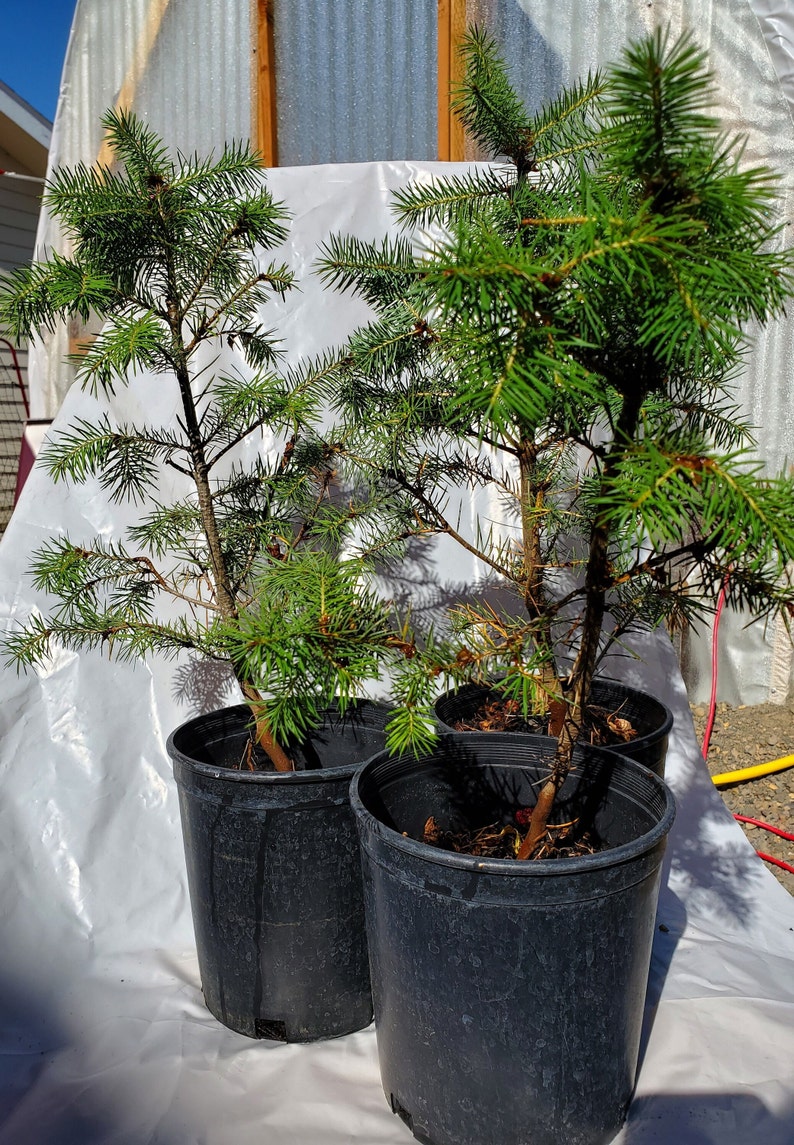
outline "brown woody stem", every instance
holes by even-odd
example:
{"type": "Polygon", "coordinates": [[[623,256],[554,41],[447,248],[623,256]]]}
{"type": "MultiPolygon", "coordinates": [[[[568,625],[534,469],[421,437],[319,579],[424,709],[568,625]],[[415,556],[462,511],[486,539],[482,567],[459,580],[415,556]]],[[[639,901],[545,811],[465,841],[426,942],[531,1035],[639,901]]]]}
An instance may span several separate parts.
{"type": "Polygon", "coordinates": [[[537,448],[532,438],[522,438],[518,448],[523,566],[523,596],[524,604],[534,628],[533,636],[536,648],[544,654],[541,672],[541,685],[547,696],[554,696],[558,691],[558,682],[553,653],[553,644],[545,586],[545,563],[541,538],[544,503],[549,481],[539,473],[537,448]]]}
{"type": "Polygon", "coordinates": [[[241,687],[246,699],[252,706],[255,718],[257,741],[258,745],[264,750],[278,772],[290,772],[294,770],[294,764],[274,738],[265,714],[261,697],[255,688],[249,684],[241,683],[241,687]]]}
{"type": "MultiPolygon", "coordinates": [[[[610,524],[605,512],[599,512],[593,523],[585,579],[585,604],[580,645],[568,682],[565,713],[550,775],[540,792],[527,832],[517,854],[518,859],[530,858],[546,834],[549,818],[559,791],[571,770],[574,745],[578,737],[595,670],[606,607],[606,595],[609,582],[609,556],[610,524]]],[[[625,395],[613,440],[605,461],[601,479],[601,492],[605,493],[614,475],[617,463],[635,436],[644,393],[639,386],[625,395]]]]}
{"type": "MultiPolygon", "coordinates": [[[[218,609],[225,619],[235,621],[238,616],[237,602],[224,555],[220,537],[209,476],[209,467],[194,397],[188,365],[189,349],[184,342],[183,329],[184,307],[180,306],[174,264],[169,259],[167,317],[172,339],[172,359],[180,393],[191,460],[191,474],[195,484],[203,529],[207,543],[218,609]]],[[[292,762],[275,739],[264,714],[260,695],[248,681],[241,679],[238,674],[238,681],[247,700],[253,704],[258,742],[278,772],[294,771],[292,762]]]]}
{"type": "Polygon", "coordinates": [[[529,827],[516,855],[517,860],[525,860],[531,858],[535,851],[546,835],[548,820],[556,799],[558,787],[552,774],[541,789],[534,809],[531,818],[529,827]]]}

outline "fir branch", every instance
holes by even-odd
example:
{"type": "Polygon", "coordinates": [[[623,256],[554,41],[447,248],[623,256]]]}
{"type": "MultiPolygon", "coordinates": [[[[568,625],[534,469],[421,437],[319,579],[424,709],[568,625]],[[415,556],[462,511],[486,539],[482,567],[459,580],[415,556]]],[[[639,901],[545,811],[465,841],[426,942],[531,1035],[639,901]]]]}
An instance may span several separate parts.
{"type": "Polygon", "coordinates": [[[125,499],[140,500],[157,482],[157,460],[169,462],[175,453],[186,453],[186,445],[170,433],[124,426],[114,427],[106,414],[95,424],[77,418],[68,428],[49,437],[41,452],[41,457],[55,481],[67,479],[76,482],[83,482],[90,476],[99,476],[102,487],[107,489],[114,501],[125,499]]]}
{"type": "Polygon", "coordinates": [[[510,577],[510,572],[488,553],[486,548],[481,549],[469,542],[452,524],[445,516],[441,509],[422,489],[418,484],[413,483],[403,474],[396,470],[391,470],[386,474],[400,488],[408,492],[417,503],[424,510],[432,524],[433,531],[443,533],[449,536],[464,549],[502,576],[510,577]]]}
{"type": "Polygon", "coordinates": [[[464,64],[464,78],[453,90],[453,97],[450,104],[466,130],[491,157],[509,156],[521,175],[531,167],[534,141],[531,129],[531,120],[510,83],[505,66],[500,56],[495,39],[486,31],[475,26],[469,29],[461,41],[459,52],[464,64]]]}
{"type": "Polygon", "coordinates": [[[165,368],[172,364],[168,352],[164,351],[162,341],[163,329],[161,319],[151,311],[141,313],[130,310],[113,315],[100,335],[86,346],[85,351],[73,359],[77,365],[77,377],[81,384],[95,395],[100,389],[107,393],[113,393],[115,383],[120,381],[126,384],[129,372],[134,369],[165,368]]]}
{"type": "MultiPolygon", "coordinates": [[[[286,266],[277,267],[273,266],[268,271],[256,272],[238,284],[235,289],[220,302],[211,313],[202,316],[201,322],[190,341],[186,343],[184,353],[189,356],[199,344],[216,331],[216,327],[222,317],[247,318],[259,298],[253,296],[255,288],[265,284],[282,296],[294,285],[294,277],[286,266]]],[[[246,350],[250,349],[254,340],[253,336],[234,327],[227,331],[221,330],[217,332],[232,338],[236,336],[246,350]]]]}
{"type": "Polygon", "coordinates": [[[403,239],[384,238],[379,246],[351,236],[333,235],[320,246],[319,257],[314,265],[323,284],[345,292],[354,292],[375,308],[382,309],[409,290],[419,271],[410,244],[403,239]]]}
{"type": "Polygon", "coordinates": [[[426,229],[435,224],[446,225],[478,219],[489,204],[506,202],[515,177],[510,171],[502,169],[480,171],[431,180],[429,184],[410,184],[394,193],[393,209],[401,225],[406,228],[426,229]]]}
{"type": "Polygon", "coordinates": [[[3,291],[0,297],[0,322],[16,341],[32,337],[42,329],[53,332],[57,318],[62,313],[87,321],[92,313],[104,314],[118,299],[118,293],[110,276],[88,264],[82,264],[54,253],[48,261],[12,269],[6,276],[3,291]]]}
{"type": "Polygon", "coordinates": [[[581,162],[597,154],[602,145],[599,117],[601,100],[610,87],[601,73],[588,73],[586,79],[564,89],[556,99],[547,104],[535,118],[530,127],[535,149],[535,165],[540,168],[555,166],[567,161],[581,162]]]}
{"type": "Polygon", "coordinates": [[[302,736],[318,719],[318,706],[327,692],[329,679],[334,681],[341,710],[357,696],[363,681],[374,676],[389,639],[388,606],[361,586],[366,570],[360,561],[338,561],[323,553],[310,553],[297,560],[289,558],[269,563],[258,579],[257,600],[236,625],[226,626],[221,633],[225,651],[245,677],[264,682],[269,694],[261,704],[270,725],[282,742],[293,736],[302,736]]]}

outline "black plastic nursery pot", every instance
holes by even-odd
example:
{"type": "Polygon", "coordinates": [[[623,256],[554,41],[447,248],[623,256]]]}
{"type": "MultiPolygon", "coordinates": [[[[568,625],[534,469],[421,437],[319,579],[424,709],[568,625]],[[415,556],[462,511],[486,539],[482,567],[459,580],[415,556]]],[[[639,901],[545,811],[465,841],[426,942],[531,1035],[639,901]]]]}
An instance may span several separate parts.
{"type": "MultiPolygon", "coordinates": [[[[673,724],[673,715],[669,708],[657,698],[612,679],[601,677],[594,680],[592,688],[592,703],[629,721],[637,733],[635,739],[610,745],[609,750],[635,760],[663,777],[669,735],[673,724]]],[[[455,731],[457,722],[471,719],[482,705],[499,693],[485,683],[467,684],[445,693],[436,700],[435,713],[443,731],[455,731]]]]}
{"type": "Polygon", "coordinates": [[[385,748],[386,706],[363,702],[347,712],[344,722],[330,710],[322,727],[300,747],[289,746],[299,770],[289,773],[233,769],[244,755],[252,716],[247,704],[226,708],[188,721],[173,732],[167,745],[178,787],[189,887],[202,986],[207,1008],[222,1024],[251,1037],[302,1043],[342,1035],[365,1027],[373,1019],[358,844],[348,793],[351,777],[362,762],[385,748]]]}
{"type": "Polygon", "coordinates": [[[515,809],[534,805],[534,792],[547,771],[556,741],[546,737],[470,733],[441,736],[437,748],[420,759],[376,756],[355,776],[350,789],[362,846],[366,912],[381,1076],[387,1099],[419,1141],[436,1145],[601,1145],[613,1139],[624,1119],[634,1085],[664,846],[674,815],[673,797],[661,779],[637,763],[604,749],[577,748],[576,768],[561,791],[553,822],[591,816],[596,837],[609,848],[581,857],[523,862],[467,856],[419,842],[428,815],[450,830],[512,820],[515,809]]]}

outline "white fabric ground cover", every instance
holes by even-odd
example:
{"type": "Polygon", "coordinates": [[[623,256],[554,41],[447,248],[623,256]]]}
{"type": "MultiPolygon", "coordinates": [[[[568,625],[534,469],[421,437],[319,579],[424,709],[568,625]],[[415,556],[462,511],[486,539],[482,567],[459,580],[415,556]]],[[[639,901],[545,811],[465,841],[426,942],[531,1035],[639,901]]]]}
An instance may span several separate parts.
{"type": "MultiPolygon", "coordinates": [[[[61,654],[38,676],[3,671],[0,713],[0,1145],[406,1145],[413,1138],[387,1107],[379,1082],[374,1028],[331,1042],[302,1047],[252,1041],[222,1028],[202,1005],[187,894],[176,791],[164,745],[170,730],[196,710],[183,697],[202,695],[205,708],[232,698],[211,695],[211,682],[161,662],[131,667],[91,655],[61,654]]],[[[618,1145],[792,1145],[794,1126],[794,902],[758,860],[711,784],[699,754],[683,684],[666,638],[644,640],[641,660],[620,660],[611,673],[661,696],[676,713],[666,772],[680,805],[666,858],[637,1095],[618,1145]]],[[[339,343],[365,312],[347,297],[323,293],[309,272],[319,241],[333,229],[375,238],[389,226],[388,192],[408,178],[429,176],[433,164],[387,163],[275,170],[267,178],[276,197],[287,202],[295,222],[285,252],[301,281],[301,291],[268,309],[267,323],[278,327],[293,358],[339,343]]],[[[121,537],[130,509],[112,505],[96,481],[79,488],[56,485],[36,466],[0,547],[0,610],[5,624],[40,604],[25,572],[29,552],[53,535],[121,537]]],[[[174,401],[164,381],[144,378],[104,405],[118,418],[167,418],[174,401]]],[[[96,401],[73,389],[56,425],[96,414],[96,401]]],[[[439,555],[433,593],[473,573],[439,555]]]]}

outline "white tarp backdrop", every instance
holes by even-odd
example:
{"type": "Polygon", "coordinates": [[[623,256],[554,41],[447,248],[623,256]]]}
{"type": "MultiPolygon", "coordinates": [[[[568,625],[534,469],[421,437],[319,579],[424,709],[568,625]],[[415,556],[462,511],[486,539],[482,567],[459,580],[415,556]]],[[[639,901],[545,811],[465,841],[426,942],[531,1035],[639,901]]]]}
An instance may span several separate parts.
{"type": "MultiPolygon", "coordinates": [[[[3,672],[0,717],[0,1145],[406,1145],[414,1139],[387,1107],[379,1082],[374,1028],[331,1042],[303,1047],[251,1041],[218,1025],[202,1005],[186,889],[176,793],[164,747],[169,730],[193,713],[189,699],[203,683],[168,664],[119,665],[93,654],[62,653],[38,676],[3,672]]],[[[676,713],[667,770],[680,807],[668,848],[651,977],[638,1093],[617,1145],[792,1145],[794,1130],[794,901],[763,867],[710,783],[696,743],[684,689],[669,642],[657,635],[642,642],[642,661],[621,661],[612,671],[664,698],[676,713]]],[[[284,252],[301,281],[301,291],[271,305],[265,320],[279,327],[290,355],[310,354],[343,338],[363,313],[347,296],[323,295],[310,270],[319,241],[334,229],[377,238],[389,226],[388,192],[409,178],[428,178],[433,164],[387,163],[274,170],[267,176],[274,195],[288,204],[295,222],[284,252]]],[[[5,625],[40,604],[25,571],[29,553],[52,534],[120,539],[129,510],[110,505],[98,481],[76,488],[52,484],[42,467],[35,468],[0,547],[0,610],[5,625]]],[[[107,407],[111,418],[168,418],[175,402],[164,379],[145,378],[101,404],[73,388],[58,416],[57,426],[107,407]]],[[[439,559],[436,587],[474,572],[439,559]]]]}

